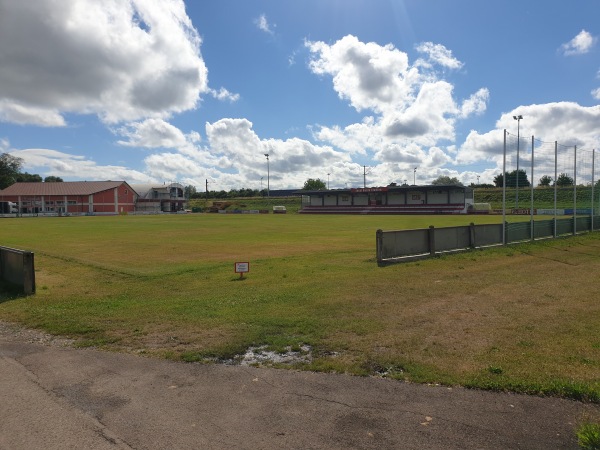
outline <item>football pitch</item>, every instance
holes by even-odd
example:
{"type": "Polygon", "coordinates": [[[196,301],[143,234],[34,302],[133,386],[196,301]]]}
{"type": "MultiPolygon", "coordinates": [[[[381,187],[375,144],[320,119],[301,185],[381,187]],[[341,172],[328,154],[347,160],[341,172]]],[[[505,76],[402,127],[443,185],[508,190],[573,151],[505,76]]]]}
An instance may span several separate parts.
{"type": "Polygon", "coordinates": [[[375,231],[501,222],[501,216],[337,216],[221,214],[179,215],[3,219],[0,223],[0,245],[35,252],[37,293],[27,298],[0,292],[0,319],[74,339],[77,346],[88,346],[179,360],[205,362],[237,359],[251,348],[301,355],[289,363],[275,362],[271,364],[301,369],[384,376],[418,382],[453,384],[600,401],[600,289],[596,275],[600,269],[600,234],[593,233],[575,237],[482,250],[378,268],[375,257],[375,231]],[[242,277],[233,272],[235,262],[249,262],[249,272],[242,277]]]}

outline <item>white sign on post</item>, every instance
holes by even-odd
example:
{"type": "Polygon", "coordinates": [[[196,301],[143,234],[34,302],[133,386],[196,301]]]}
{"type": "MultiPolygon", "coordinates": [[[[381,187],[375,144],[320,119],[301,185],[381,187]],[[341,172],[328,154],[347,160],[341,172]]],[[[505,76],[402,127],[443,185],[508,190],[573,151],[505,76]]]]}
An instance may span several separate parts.
{"type": "Polygon", "coordinates": [[[249,262],[235,262],[235,273],[239,273],[240,274],[240,278],[243,278],[244,273],[248,273],[249,271],[249,262]]]}

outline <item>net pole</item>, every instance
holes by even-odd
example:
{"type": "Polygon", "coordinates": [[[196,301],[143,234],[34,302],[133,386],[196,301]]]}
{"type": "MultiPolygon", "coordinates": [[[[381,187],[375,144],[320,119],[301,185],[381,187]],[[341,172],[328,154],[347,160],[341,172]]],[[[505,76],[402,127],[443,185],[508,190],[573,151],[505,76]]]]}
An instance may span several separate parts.
{"type": "Polygon", "coordinates": [[[504,131],[503,156],[503,176],[502,199],[503,223],[502,229],[503,233],[503,237],[502,239],[503,245],[506,245],[506,177],[506,147],[507,133],[505,128],[504,131]]]}
{"type": "Polygon", "coordinates": [[[557,231],[557,175],[558,177],[557,170],[558,149],[558,145],[556,140],[555,143],[555,155],[554,188],[554,235],[555,239],[558,236],[557,231]]]}
{"type": "Polygon", "coordinates": [[[573,235],[575,235],[577,230],[576,231],[577,215],[577,202],[576,198],[577,188],[577,147],[575,144],[574,149],[574,166],[573,189],[573,235]]]}
{"type": "Polygon", "coordinates": [[[531,200],[530,205],[530,235],[532,242],[534,239],[534,137],[532,134],[531,141],[531,171],[530,194],[531,200]]]}
{"type": "Polygon", "coordinates": [[[592,152],[592,176],[591,203],[591,231],[594,231],[594,201],[595,179],[595,149],[593,149],[592,152]]]}

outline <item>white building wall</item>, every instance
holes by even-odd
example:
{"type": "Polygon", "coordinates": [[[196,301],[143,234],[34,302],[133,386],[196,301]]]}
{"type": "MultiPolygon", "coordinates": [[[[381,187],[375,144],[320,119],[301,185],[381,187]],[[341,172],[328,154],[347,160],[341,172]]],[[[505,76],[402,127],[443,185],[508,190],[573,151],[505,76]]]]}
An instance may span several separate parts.
{"type": "Polygon", "coordinates": [[[409,191],[407,194],[407,204],[413,205],[416,204],[424,204],[426,197],[424,192],[416,191],[409,191]]]}
{"type": "Polygon", "coordinates": [[[464,203],[465,199],[464,191],[462,190],[451,190],[450,193],[450,203],[464,203]]]}
{"type": "Polygon", "coordinates": [[[355,195],[354,200],[354,205],[361,206],[367,206],[368,204],[369,197],[368,195],[364,195],[358,194],[360,195],[355,195]]]}
{"type": "Polygon", "coordinates": [[[324,206],[336,206],[337,204],[337,197],[336,195],[328,194],[324,196],[324,206]]]}
{"type": "Polygon", "coordinates": [[[352,196],[349,194],[340,194],[338,200],[338,205],[343,206],[348,206],[352,205],[352,196]]]}
{"type": "Polygon", "coordinates": [[[405,203],[405,195],[402,193],[388,193],[388,205],[401,205],[405,203]]]}
{"type": "Polygon", "coordinates": [[[432,190],[427,192],[427,200],[428,204],[448,204],[448,195],[447,191],[439,190],[432,190]]]}
{"type": "Polygon", "coordinates": [[[320,196],[312,195],[310,197],[310,205],[313,206],[323,206],[323,202],[321,197],[320,196]]]}

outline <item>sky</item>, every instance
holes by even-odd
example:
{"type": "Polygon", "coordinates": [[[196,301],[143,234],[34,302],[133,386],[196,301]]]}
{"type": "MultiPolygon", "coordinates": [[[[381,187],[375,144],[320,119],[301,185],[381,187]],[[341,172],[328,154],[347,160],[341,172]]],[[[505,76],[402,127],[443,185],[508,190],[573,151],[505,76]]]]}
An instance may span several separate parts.
{"type": "Polygon", "coordinates": [[[456,177],[464,183],[490,183],[503,169],[503,131],[590,150],[600,147],[600,0],[506,0],[500,3],[475,0],[153,0],[0,0],[0,152],[23,158],[23,171],[62,177],[65,181],[124,180],[131,184],[176,182],[210,190],[300,188],[308,178],[321,178],[331,189],[404,183],[428,184],[440,176],[456,177]]]}

